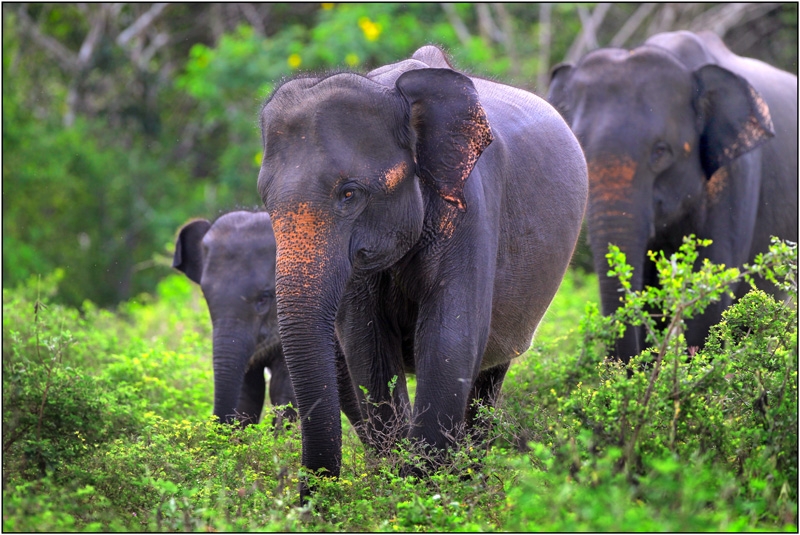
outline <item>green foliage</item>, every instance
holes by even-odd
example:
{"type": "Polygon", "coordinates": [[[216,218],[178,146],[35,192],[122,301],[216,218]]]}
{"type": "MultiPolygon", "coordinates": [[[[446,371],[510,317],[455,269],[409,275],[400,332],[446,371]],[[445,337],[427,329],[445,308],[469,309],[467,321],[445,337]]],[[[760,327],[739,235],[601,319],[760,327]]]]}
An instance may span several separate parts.
{"type": "MultiPolygon", "coordinates": [[[[154,288],[169,271],[169,257],[176,228],[190,217],[214,218],[221,211],[261,205],[255,185],[261,154],[257,115],[261,102],[283,78],[302,72],[347,69],[360,72],[407,58],[418,47],[430,43],[445,47],[457,68],[544,94],[549,68],[564,59],[582,29],[581,19],[599,6],[580,4],[369,3],[169,4],[163,11],[151,4],[6,3],[3,7],[3,267],[3,288],[14,288],[33,276],[65,272],[56,301],[79,308],[87,298],[99,306],[113,306],[154,288]],[[155,11],[161,12],[123,45],[122,32],[155,11]],[[541,19],[549,12],[549,26],[541,19]]],[[[746,47],[736,51],[796,71],[797,5],[786,2],[752,20],[748,14],[725,38],[730,44],[746,47]]],[[[724,5],[657,6],[625,44],[641,42],[652,28],[663,24],[681,26],[724,5]]],[[[643,5],[614,3],[594,32],[598,45],[607,45],[643,5]]],[[[579,244],[575,264],[592,269],[587,246],[579,244]]]]}
{"type": "Polygon", "coordinates": [[[192,46],[185,70],[176,78],[175,87],[195,98],[202,123],[203,155],[216,154],[217,165],[207,171],[216,178],[217,195],[226,203],[247,205],[258,204],[254,181],[260,166],[262,148],[256,119],[260,104],[271,92],[279,81],[299,72],[317,72],[333,69],[347,69],[359,72],[407,58],[422,44],[433,42],[453,49],[455,59],[462,68],[471,68],[482,74],[500,75],[507,71],[507,62],[500,60],[499,49],[475,36],[467,48],[460,48],[454,32],[437,5],[383,3],[379,4],[324,4],[313,27],[290,23],[266,40],[247,25],[239,26],[234,33],[224,35],[214,48],[201,43],[192,46]]]}
{"type": "Polygon", "coordinates": [[[685,347],[682,319],[702,310],[709,302],[728,291],[728,284],[756,272],[771,278],[776,271],[790,295],[796,296],[796,246],[778,242],[743,273],[705,262],[693,273],[699,243],[687,238],[680,250],[669,258],[653,255],[663,286],[632,292],[629,283],[631,269],[614,247],[608,255],[611,269],[620,279],[626,295],[623,306],[611,318],[600,317],[593,305],[578,330],[586,346],[572,358],[554,362],[533,353],[527,369],[518,371],[532,390],[551,394],[529,393],[527,406],[544,406],[544,414],[525,414],[519,405],[507,407],[532,437],[533,459],[545,470],[526,475],[510,494],[528,505],[511,511],[509,529],[527,530],[544,523],[556,530],[645,530],[690,531],[752,529],[758,526],[795,529],[797,508],[797,308],[794,298],[782,303],[756,289],[726,311],[702,350],[685,347]],[[651,346],[625,366],[615,361],[597,360],[596,348],[612,347],[625,322],[646,325],[651,346]]]}
{"type": "MultiPolygon", "coordinates": [[[[274,431],[267,422],[240,430],[211,421],[210,321],[199,289],[178,274],[162,280],[154,296],[143,295],[112,313],[85,302],[81,311],[54,303],[59,275],[37,280],[3,294],[3,528],[12,531],[626,531],[694,531],[797,530],[797,307],[793,296],[782,302],[760,291],[751,292],[728,309],[701,351],[684,346],[680,319],[726,289],[731,277],[765,276],[796,296],[796,248],[780,242],[737,275],[707,263],[692,273],[697,244],[689,240],[674,257],[657,261],[665,280],[679,280],[682,289],[651,289],[628,293],[619,314],[605,319],[597,312],[596,276],[569,272],[537,334],[535,346],[510,369],[498,407],[479,407],[480,419],[488,424],[488,444],[467,437],[445,457],[433,460],[425,450],[403,438],[382,455],[364,447],[345,420],[342,473],[335,479],[305,473],[300,464],[300,432],[294,423],[274,431]],[[618,322],[637,320],[653,327],[653,346],[624,366],[603,358],[619,332],[618,322]],[[316,489],[308,506],[298,507],[297,481],[307,477],[316,489]],[[399,476],[402,466],[437,466],[425,479],[399,476]]],[[[612,270],[626,277],[630,270],[612,250],[612,270]]]]}

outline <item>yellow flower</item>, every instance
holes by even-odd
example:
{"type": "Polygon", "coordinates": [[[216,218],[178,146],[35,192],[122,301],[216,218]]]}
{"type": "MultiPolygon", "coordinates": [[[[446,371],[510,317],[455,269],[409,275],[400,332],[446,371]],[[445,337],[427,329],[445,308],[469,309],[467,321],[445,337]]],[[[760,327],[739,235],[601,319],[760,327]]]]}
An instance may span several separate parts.
{"type": "Polygon", "coordinates": [[[335,4],[333,3],[322,3],[321,6],[323,10],[329,10],[333,9],[335,4]]]}
{"type": "Polygon", "coordinates": [[[373,41],[377,40],[382,30],[382,26],[372,21],[367,17],[361,17],[358,21],[358,25],[362,30],[366,39],[369,41],[373,41]]]}
{"type": "Polygon", "coordinates": [[[302,59],[300,55],[296,53],[293,53],[288,57],[287,62],[289,66],[293,69],[294,69],[298,68],[301,64],[302,63],[302,59]]]}
{"type": "Polygon", "coordinates": [[[359,64],[360,60],[358,56],[354,53],[350,53],[345,56],[345,61],[349,66],[354,67],[359,64]]]}

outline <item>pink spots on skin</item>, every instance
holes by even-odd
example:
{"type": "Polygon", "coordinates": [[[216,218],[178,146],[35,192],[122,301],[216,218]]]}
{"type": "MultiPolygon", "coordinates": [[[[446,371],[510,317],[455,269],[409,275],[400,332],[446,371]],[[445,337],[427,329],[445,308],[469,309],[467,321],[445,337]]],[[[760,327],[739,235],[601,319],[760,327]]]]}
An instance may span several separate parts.
{"type": "Polygon", "coordinates": [[[289,279],[300,284],[288,284],[282,292],[289,297],[288,293],[294,292],[296,298],[322,289],[318,279],[325,271],[328,260],[326,243],[329,226],[323,212],[310,206],[308,202],[300,202],[290,211],[277,210],[272,214],[273,228],[277,244],[276,273],[280,284],[281,279],[289,279]]]}
{"type": "Polygon", "coordinates": [[[384,173],[384,182],[389,192],[393,191],[408,174],[408,165],[404,162],[399,162],[384,173]]]}
{"type": "Polygon", "coordinates": [[[623,216],[628,217],[626,213],[615,210],[615,206],[625,206],[632,202],[634,190],[633,181],[637,167],[636,162],[626,157],[604,156],[593,160],[588,163],[589,184],[589,198],[590,204],[588,214],[590,221],[594,221],[599,218],[623,216]]]}
{"type": "Polygon", "coordinates": [[[625,201],[630,199],[634,177],[637,167],[636,163],[632,159],[624,157],[607,156],[599,159],[592,160],[588,166],[590,191],[589,195],[593,202],[612,202],[625,201]]]}
{"type": "Polygon", "coordinates": [[[493,134],[484,110],[478,103],[469,110],[469,120],[463,121],[461,131],[453,133],[454,142],[449,149],[458,152],[454,156],[454,163],[447,173],[448,179],[442,180],[436,177],[436,186],[442,198],[454,205],[462,212],[466,210],[466,206],[463,196],[464,183],[472,171],[483,151],[493,140],[493,134]]]}
{"type": "Polygon", "coordinates": [[[708,181],[706,185],[706,189],[710,202],[714,203],[718,200],[721,193],[727,186],[728,176],[728,171],[726,167],[721,167],[716,171],[708,181]]]}
{"type": "Polygon", "coordinates": [[[450,205],[448,205],[443,207],[442,213],[438,222],[437,231],[437,235],[446,240],[451,238],[456,228],[456,223],[459,211],[457,207],[450,205]]]}
{"type": "Polygon", "coordinates": [[[760,95],[756,92],[754,88],[750,87],[750,96],[754,113],[749,115],[747,121],[742,127],[735,141],[723,149],[723,155],[725,159],[719,163],[724,164],[759,145],[760,143],[774,135],[774,129],[770,113],[769,107],[760,95]]]}

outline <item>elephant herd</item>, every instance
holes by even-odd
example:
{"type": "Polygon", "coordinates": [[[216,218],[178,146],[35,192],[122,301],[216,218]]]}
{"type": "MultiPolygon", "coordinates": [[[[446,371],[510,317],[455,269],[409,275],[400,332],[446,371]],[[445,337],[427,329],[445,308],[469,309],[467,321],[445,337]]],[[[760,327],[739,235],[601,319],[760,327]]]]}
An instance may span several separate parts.
{"type": "MultiPolygon", "coordinates": [[[[232,212],[212,223],[195,219],[180,229],[172,265],[201,286],[213,324],[214,414],[224,422],[257,423],[265,400],[264,367],[270,370],[269,396],[273,405],[291,404],[280,416],[300,419],[303,466],[337,476],[341,465],[341,410],[366,444],[383,452],[397,432],[441,453],[466,432],[481,430],[474,403],[493,404],[512,359],[526,350],[569,265],[584,217],[599,279],[603,313],[610,314],[619,304],[617,281],[606,276],[605,254],[610,243],[620,247],[634,268],[634,290],[656,282],[646,250],[674,251],[688,233],[714,240],[700,257],[731,266],[743,264],[768,247],[770,236],[797,241],[797,77],[756,60],[736,56],[712,33],[673,32],[656,35],[636,49],[595,49],[575,64],[554,68],[547,101],[527,91],[455,71],[439,48],[424,45],[411,58],[362,74],[346,72],[299,76],[282,83],[263,104],[259,118],[264,152],[257,186],[267,212],[232,212]],[[405,379],[408,372],[416,376],[416,401],[411,405],[405,379]]],[[[729,301],[723,300],[687,323],[687,343],[699,346],[729,301]]],[[[618,343],[614,355],[624,361],[644,350],[642,333],[630,326],[618,343]]],[[[301,500],[309,493],[301,483],[301,500]]]]}

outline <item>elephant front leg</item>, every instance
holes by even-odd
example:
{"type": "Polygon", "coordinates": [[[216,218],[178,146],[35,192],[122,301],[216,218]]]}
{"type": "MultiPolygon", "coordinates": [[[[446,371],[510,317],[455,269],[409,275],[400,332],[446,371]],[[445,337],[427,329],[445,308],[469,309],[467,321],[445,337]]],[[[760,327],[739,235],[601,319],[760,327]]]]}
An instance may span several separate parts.
{"type": "Polygon", "coordinates": [[[270,402],[273,407],[284,406],[282,410],[276,412],[272,420],[272,424],[276,429],[280,429],[285,420],[294,421],[297,419],[297,402],[295,397],[293,388],[280,343],[276,343],[269,347],[266,356],[265,361],[270,371],[269,394],[270,402]]]}
{"type": "Polygon", "coordinates": [[[410,410],[410,405],[403,367],[401,337],[393,302],[387,289],[388,281],[386,274],[377,274],[353,283],[352,290],[345,293],[337,317],[337,333],[346,362],[361,415],[360,438],[382,454],[387,453],[399,438],[406,436],[410,410]]]}
{"type": "MultiPolygon", "coordinates": [[[[474,280],[473,286],[443,289],[440,295],[421,307],[416,334],[415,359],[417,386],[410,437],[431,446],[436,450],[443,450],[454,445],[464,434],[468,407],[474,395],[487,396],[495,390],[490,377],[485,376],[479,385],[475,383],[479,376],[481,360],[487,344],[491,314],[491,288],[474,280]]],[[[497,389],[505,373],[505,368],[497,378],[497,389]]]]}
{"type": "Polygon", "coordinates": [[[264,367],[255,362],[246,369],[246,371],[236,411],[238,420],[245,426],[251,424],[257,423],[264,405],[266,385],[264,374],[264,367]]]}

